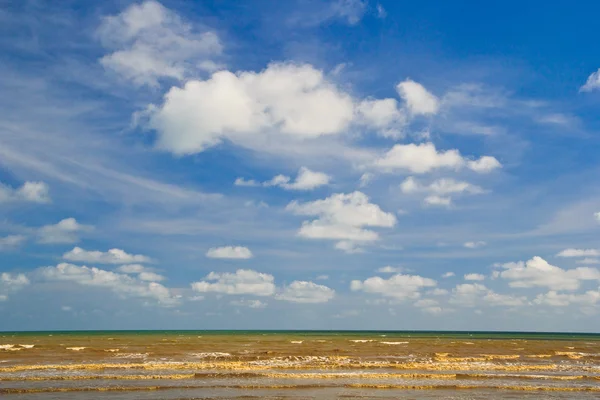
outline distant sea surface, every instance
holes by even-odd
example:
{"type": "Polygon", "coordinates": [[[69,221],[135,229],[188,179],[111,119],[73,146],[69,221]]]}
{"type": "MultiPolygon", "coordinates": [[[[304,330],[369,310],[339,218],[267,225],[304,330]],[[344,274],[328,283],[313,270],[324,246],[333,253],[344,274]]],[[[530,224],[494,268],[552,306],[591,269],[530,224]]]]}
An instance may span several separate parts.
{"type": "Polygon", "coordinates": [[[600,334],[492,332],[326,331],[71,331],[67,332],[0,332],[0,397],[10,399],[252,399],[405,399],[600,399],[600,334]]]}

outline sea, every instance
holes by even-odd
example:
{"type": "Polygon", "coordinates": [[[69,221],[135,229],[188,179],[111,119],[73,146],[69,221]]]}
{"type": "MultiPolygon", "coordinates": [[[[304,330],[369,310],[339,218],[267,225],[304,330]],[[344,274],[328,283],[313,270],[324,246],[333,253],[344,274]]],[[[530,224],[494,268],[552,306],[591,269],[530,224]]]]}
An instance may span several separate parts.
{"type": "Polygon", "coordinates": [[[392,331],[391,331],[55,331],[51,332],[0,332],[0,398],[5,399],[207,399],[554,399],[600,399],[600,334],[566,333],[392,331]]]}

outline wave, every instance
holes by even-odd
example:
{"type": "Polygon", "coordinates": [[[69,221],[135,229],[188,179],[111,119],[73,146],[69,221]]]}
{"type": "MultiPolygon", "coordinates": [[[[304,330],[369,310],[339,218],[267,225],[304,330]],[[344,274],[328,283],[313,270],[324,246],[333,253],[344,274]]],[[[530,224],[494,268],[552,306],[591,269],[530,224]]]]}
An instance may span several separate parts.
{"type": "Polygon", "coordinates": [[[389,345],[394,345],[407,344],[410,342],[394,342],[382,341],[379,343],[389,345]]]}
{"type": "Polygon", "coordinates": [[[88,347],[68,347],[65,349],[75,351],[80,351],[85,349],[88,347]]]}

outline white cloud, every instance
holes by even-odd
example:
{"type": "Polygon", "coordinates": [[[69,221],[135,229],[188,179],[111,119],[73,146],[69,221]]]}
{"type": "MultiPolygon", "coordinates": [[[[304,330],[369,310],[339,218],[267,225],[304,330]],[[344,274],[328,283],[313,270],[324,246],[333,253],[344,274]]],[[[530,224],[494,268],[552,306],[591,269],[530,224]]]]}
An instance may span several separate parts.
{"type": "Polygon", "coordinates": [[[557,257],[596,257],[600,256],[600,250],[596,249],[578,249],[570,248],[564,250],[557,254],[557,257]]]}
{"type": "Polygon", "coordinates": [[[431,299],[422,299],[415,302],[414,306],[419,308],[424,312],[436,315],[442,313],[443,309],[439,306],[439,302],[435,300],[431,299]]]}
{"type": "Polygon", "coordinates": [[[495,158],[490,156],[483,156],[476,160],[472,160],[467,162],[467,167],[475,172],[480,173],[488,173],[498,168],[502,167],[501,163],[495,158]]]}
{"type": "Polygon", "coordinates": [[[317,280],[328,280],[329,278],[329,276],[327,275],[320,275],[315,278],[317,280]]]}
{"type": "Polygon", "coordinates": [[[436,288],[435,289],[428,291],[427,294],[435,296],[444,296],[448,294],[449,293],[448,290],[444,289],[436,288]]]}
{"type": "Polygon", "coordinates": [[[600,291],[588,291],[582,294],[569,294],[559,293],[555,291],[550,291],[547,293],[537,295],[533,302],[539,305],[546,305],[554,307],[565,307],[574,304],[585,306],[594,306],[600,302],[600,291]]]}
{"type": "Polygon", "coordinates": [[[473,249],[485,246],[487,243],[484,241],[468,241],[470,242],[466,242],[462,245],[466,248],[473,249]]]}
{"type": "Polygon", "coordinates": [[[0,301],[5,301],[8,299],[8,295],[17,291],[30,284],[29,279],[23,274],[11,274],[4,272],[0,274],[0,301]]]}
{"type": "Polygon", "coordinates": [[[600,259],[596,258],[583,258],[585,259],[577,260],[576,263],[579,264],[589,264],[587,265],[594,264],[600,264],[600,259]]]}
{"type": "Polygon", "coordinates": [[[386,266],[384,267],[382,267],[376,270],[376,272],[383,273],[399,273],[404,272],[407,270],[406,269],[402,267],[398,267],[386,266]]]}
{"type": "Polygon", "coordinates": [[[135,255],[126,253],[125,251],[117,248],[111,249],[106,252],[98,251],[88,251],[78,247],[74,247],[72,250],[63,254],[63,259],[73,262],[95,263],[100,264],[122,264],[143,263],[152,261],[149,257],[142,255],[135,255]]]}
{"type": "Polygon", "coordinates": [[[447,169],[458,170],[466,166],[476,172],[484,173],[489,172],[500,166],[499,162],[494,158],[489,156],[484,156],[476,161],[469,161],[462,156],[458,150],[454,149],[443,151],[438,151],[433,143],[428,142],[417,144],[413,143],[407,144],[396,144],[380,158],[375,161],[374,166],[384,171],[389,172],[396,170],[406,170],[413,173],[420,174],[427,173],[437,169],[447,169]]]}
{"type": "Polygon", "coordinates": [[[49,188],[47,184],[43,182],[36,182],[26,181],[21,187],[14,189],[1,183],[0,184],[0,203],[17,202],[48,203],[52,202],[49,195],[49,188]]]}
{"type": "Polygon", "coordinates": [[[587,79],[586,82],[580,89],[581,92],[589,92],[591,91],[600,89],[600,69],[596,70],[598,71],[592,73],[587,79]]]}
{"type": "Polygon", "coordinates": [[[26,239],[26,237],[22,235],[9,235],[4,237],[0,237],[0,251],[11,249],[17,247],[23,243],[26,239]]]}
{"type": "Polygon", "coordinates": [[[232,295],[249,294],[259,296],[272,296],[275,292],[274,277],[269,274],[260,273],[253,270],[246,270],[240,269],[233,273],[220,273],[212,272],[202,281],[192,283],[193,290],[200,292],[212,292],[232,295]]]}
{"type": "Polygon", "coordinates": [[[595,212],[594,215],[595,219],[599,222],[600,222],[600,212],[595,212]]]}
{"type": "Polygon", "coordinates": [[[301,167],[295,180],[296,181],[290,183],[291,178],[284,175],[278,175],[268,181],[260,183],[254,180],[246,180],[243,178],[237,178],[234,183],[237,186],[246,186],[250,187],[265,186],[265,187],[278,186],[288,190],[312,190],[318,187],[330,184],[331,177],[325,173],[313,171],[305,167],[301,167]]]}
{"type": "Polygon", "coordinates": [[[454,277],[455,275],[455,273],[453,272],[447,272],[442,275],[443,279],[444,278],[454,277]]]}
{"type": "Polygon", "coordinates": [[[464,181],[459,181],[449,178],[444,178],[438,179],[427,185],[423,185],[413,177],[408,177],[401,183],[400,187],[402,192],[408,194],[422,192],[427,192],[439,195],[455,194],[459,193],[476,194],[480,194],[485,192],[482,188],[464,181]]]}
{"type": "Polygon", "coordinates": [[[255,309],[264,308],[267,306],[267,303],[263,302],[260,300],[250,300],[243,299],[239,300],[231,300],[230,304],[235,306],[246,307],[255,309]]]}
{"type": "Polygon", "coordinates": [[[159,274],[152,272],[145,271],[140,273],[139,272],[138,278],[143,281],[158,282],[162,281],[166,279],[165,277],[159,274]]]}
{"type": "Polygon", "coordinates": [[[52,281],[65,281],[74,282],[81,285],[107,288],[124,297],[134,297],[152,299],[163,305],[168,306],[174,305],[178,303],[177,297],[173,296],[170,290],[159,283],[153,282],[148,283],[125,274],[121,274],[93,267],[79,266],[67,263],[61,263],[56,266],[45,267],[38,270],[44,279],[52,281]]]}
{"type": "Polygon", "coordinates": [[[445,197],[434,195],[430,195],[432,196],[428,196],[423,200],[426,205],[433,206],[437,206],[450,207],[452,204],[452,199],[449,197],[445,197]]]}
{"type": "Polygon", "coordinates": [[[464,274],[464,279],[468,281],[481,281],[485,280],[485,276],[481,274],[474,273],[464,274]]]}
{"type": "Polygon", "coordinates": [[[349,242],[365,242],[374,241],[379,238],[377,232],[363,228],[366,227],[393,227],[396,223],[396,217],[391,213],[384,212],[378,205],[371,203],[368,197],[363,193],[358,191],[348,194],[335,194],[325,199],[304,203],[293,201],[287,205],[286,209],[298,215],[317,216],[315,220],[303,222],[298,234],[303,237],[313,239],[325,239],[342,241],[337,246],[343,250],[351,250],[355,248],[349,242]]]}
{"type": "Polygon", "coordinates": [[[552,290],[576,290],[580,287],[581,281],[588,280],[596,280],[600,281],[600,270],[588,267],[580,267],[569,270],[564,270],[559,267],[551,265],[546,261],[540,257],[536,256],[526,262],[521,262],[502,264],[501,268],[505,269],[496,275],[510,281],[509,286],[516,288],[546,287],[552,290]]]}
{"type": "Polygon", "coordinates": [[[343,251],[348,254],[354,254],[363,253],[364,249],[358,244],[354,242],[347,240],[344,240],[337,242],[334,246],[335,249],[343,251]]]}
{"type": "Polygon", "coordinates": [[[327,286],[317,284],[313,282],[303,281],[294,281],[289,285],[284,287],[281,292],[276,295],[276,299],[299,303],[322,303],[327,302],[335,296],[335,291],[327,286]]]}
{"type": "Polygon", "coordinates": [[[352,291],[363,291],[367,293],[376,293],[386,297],[391,297],[401,299],[407,298],[414,299],[420,297],[420,291],[425,288],[430,287],[435,287],[438,283],[434,280],[416,275],[408,275],[398,274],[386,279],[377,276],[368,278],[364,281],[357,280],[353,280],[350,287],[352,291]]]}
{"type": "Polygon", "coordinates": [[[378,3],[376,6],[377,13],[377,17],[381,19],[385,18],[387,16],[387,12],[386,11],[382,5],[378,3]]]}
{"type": "Polygon", "coordinates": [[[251,250],[246,247],[238,246],[225,246],[223,247],[211,248],[207,251],[206,256],[210,258],[231,259],[248,259],[253,257],[251,250]]]}
{"type": "Polygon", "coordinates": [[[406,114],[398,107],[398,103],[395,99],[389,98],[384,99],[367,99],[360,102],[355,108],[360,120],[365,125],[377,128],[382,135],[388,137],[397,137],[402,136],[402,129],[406,124],[406,114]]]}
{"type": "Polygon", "coordinates": [[[422,85],[409,79],[399,83],[396,88],[400,97],[404,100],[409,111],[415,115],[432,115],[437,113],[439,109],[439,101],[436,96],[427,91],[422,85]]]}
{"type": "Polygon", "coordinates": [[[331,4],[332,11],[334,15],[338,17],[346,20],[348,24],[353,25],[357,24],[362,18],[365,12],[367,5],[366,1],[358,0],[337,0],[331,4]]]}
{"type": "Polygon", "coordinates": [[[146,271],[146,267],[140,264],[125,264],[127,265],[122,265],[115,269],[119,272],[127,274],[138,274],[143,272],[146,271]]]}
{"type": "Polygon", "coordinates": [[[359,187],[362,188],[366,186],[370,183],[374,176],[374,174],[372,173],[367,172],[362,174],[359,180],[359,187]]]}
{"type": "Polygon", "coordinates": [[[207,80],[192,80],[187,82],[183,88],[174,87],[166,94],[164,103],[159,107],[150,108],[149,125],[158,132],[158,147],[178,154],[188,154],[200,152],[219,143],[224,138],[249,147],[255,145],[254,137],[274,132],[290,138],[308,138],[342,133],[354,119],[354,105],[351,97],[326,80],[322,72],[309,65],[281,64],[271,64],[263,71],[234,73],[227,71],[216,72],[207,80]]]}
{"type": "Polygon", "coordinates": [[[526,297],[515,297],[508,295],[504,295],[496,293],[479,283],[474,283],[472,284],[458,284],[452,291],[452,295],[449,301],[450,303],[467,307],[475,307],[485,303],[491,306],[503,306],[514,307],[526,304],[526,297]]]}
{"type": "Polygon", "coordinates": [[[217,64],[208,58],[221,54],[222,46],[217,35],[212,31],[196,32],[175,13],[167,9],[155,1],[149,0],[139,4],[133,4],[118,15],[105,17],[97,31],[98,37],[105,47],[115,51],[102,57],[100,61],[103,66],[116,72],[137,85],[145,85],[156,86],[160,78],[183,80],[194,72],[202,69],[212,71],[218,68],[217,64]]]}
{"type": "Polygon", "coordinates": [[[94,227],[87,225],[79,224],[75,218],[66,218],[53,225],[47,225],[40,228],[37,233],[39,243],[50,244],[68,244],[80,242],[79,234],[92,231],[94,227]]]}

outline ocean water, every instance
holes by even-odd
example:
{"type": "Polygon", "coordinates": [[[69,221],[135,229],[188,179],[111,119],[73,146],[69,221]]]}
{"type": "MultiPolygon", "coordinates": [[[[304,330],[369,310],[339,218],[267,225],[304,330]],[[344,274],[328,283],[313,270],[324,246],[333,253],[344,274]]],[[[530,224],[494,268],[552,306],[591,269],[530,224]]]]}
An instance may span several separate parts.
{"type": "Polygon", "coordinates": [[[86,331],[82,332],[0,332],[0,397],[10,399],[230,399],[335,399],[342,398],[389,399],[393,398],[414,399],[596,399],[600,398],[600,334],[463,332],[287,331],[86,331]]]}

